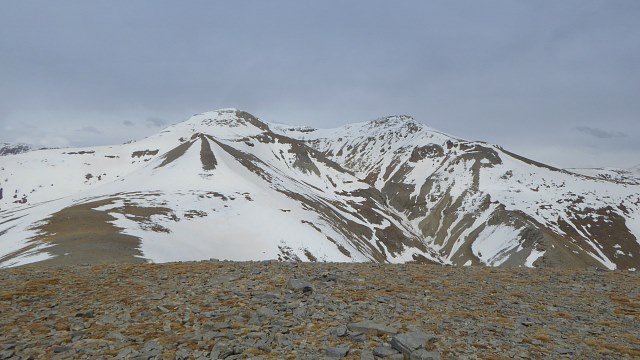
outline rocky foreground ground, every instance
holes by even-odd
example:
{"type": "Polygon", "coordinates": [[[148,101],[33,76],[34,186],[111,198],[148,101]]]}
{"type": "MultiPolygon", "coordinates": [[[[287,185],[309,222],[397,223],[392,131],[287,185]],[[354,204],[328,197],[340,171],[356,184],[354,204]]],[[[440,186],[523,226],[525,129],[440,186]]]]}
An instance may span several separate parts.
{"type": "Polygon", "coordinates": [[[369,359],[382,358],[400,359],[607,358],[640,358],[640,274],[628,272],[524,269],[500,269],[481,267],[445,267],[433,265],[400,265],[208,261],[189,263],[105,265],[53,267],[27,267],[0,270],[0,359],[48,358],[225,359],[304,359],[327,358],[369,359]]]}

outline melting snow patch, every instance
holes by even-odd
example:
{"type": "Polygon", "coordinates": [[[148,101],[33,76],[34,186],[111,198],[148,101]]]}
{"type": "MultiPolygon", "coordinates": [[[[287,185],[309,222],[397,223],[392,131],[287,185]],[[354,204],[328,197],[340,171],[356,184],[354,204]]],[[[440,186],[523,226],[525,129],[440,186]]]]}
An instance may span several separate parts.
{"type": "Polygon", "coordinates": [[[42,251],[42,250],[50,246],[47,245],[41,245],[30,251],[20,255],[0,264],[0,268],[8,268],[32,263],[46,260],[53,257],[49,253],[42,251]]]}
{"type": "Polygon", "coordinates": [[[527,258],[525,262],[525,266],[528,267],[533,267],[534,262],[538,259],[544,255],[545,251],[539,251],[533,248],[530,254],[527,258]]]}
{"type": "Polygon", "coordinates": [[[640,244],[640,214],[637,213],[632,216],[627,217],[625,220],[625,224],[626,226],[631,232],[635,237],[637,242],[640,244]]]}
{"type": "Polygon", "coordinates": [[[519,230],[509,226],[501,225],[496,226],[487,226],[478,236],[472,245],[472,250],[475,255],[486,264],[492,266],[498,266],[505,262],[508,258],[508,253],[519,245],[519,230]]]}

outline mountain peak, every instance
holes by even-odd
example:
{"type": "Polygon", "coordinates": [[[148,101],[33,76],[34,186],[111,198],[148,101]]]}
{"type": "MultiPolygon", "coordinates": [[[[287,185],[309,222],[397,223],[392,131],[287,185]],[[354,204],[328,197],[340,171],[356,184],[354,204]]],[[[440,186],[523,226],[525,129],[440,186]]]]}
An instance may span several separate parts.
{"type": "Polygon", "coordinates": [[[213,110],[193,115],[190,119],[192,119],[198,117],[208,117],[215,118],[220,116],[224,116],[226,114],[234,114],[240,110],[236,108],[220,108],[222,109],[213,110]]]}
{"type": "Polygon", "coordinates": [[[382,132],[411,133],[416,133],[425,127],[422,124],[416,121],[413,117],[406,115],[393,115],[379,118],[366,123],[363,123],[365,127],[377,133],[382,132]]]}
{"type": "Polygon", "coordinates": [[[410,122],[415,122],[415,120],[412,116],[406,115],[390,115],[392,116],[381,117],[370,122],[377,125],[390,124],[394,124],[410,122]]]}
{"type": "Polygon", "coordinates": [[[207,112],[194,115],[184,122],[174,125],[162,132],[180,133],[183,136],[189,136],[194,133],[203,133],[222,137],[229,136],[233,137],[240,136],[254,135],[266,131],[270,130],[267,124],[266,124],[250,113],[234,108],[226,108],[207,112]]]}

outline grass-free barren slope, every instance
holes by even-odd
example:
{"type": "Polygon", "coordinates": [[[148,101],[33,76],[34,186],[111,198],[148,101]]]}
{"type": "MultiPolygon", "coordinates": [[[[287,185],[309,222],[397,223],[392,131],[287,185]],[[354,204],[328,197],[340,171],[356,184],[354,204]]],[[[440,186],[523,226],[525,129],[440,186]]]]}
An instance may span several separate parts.
{"type": "Polygon", "coordinates": [[[341,357],[352,359],[369,359],[384,355],[395,358],[432,358],[453,359],[464,358],[498,359],[515,358],[545,359],[550,358],[640,358],[640,275],[633,272],[613,271],[470,267],[407,264],[401,265],[360,264],[204,261],[187,263],[50,266],[29,266],[0,270],[0,358],[165,358],[279,359],[341,357]]]}

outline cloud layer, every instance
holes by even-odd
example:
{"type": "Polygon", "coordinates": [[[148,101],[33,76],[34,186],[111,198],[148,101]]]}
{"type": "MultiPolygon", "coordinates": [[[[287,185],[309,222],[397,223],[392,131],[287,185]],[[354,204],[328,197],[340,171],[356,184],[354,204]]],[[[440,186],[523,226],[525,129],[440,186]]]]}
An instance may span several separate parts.
{"type": "Polygon", "coordinates": [[[631,166],[640,151],[640,26],[640,2],[633,0],[607,1],[577,0],[549,1],[349,1],[304,2],[289,0],[226,2],[191,1],[187,4],[169,1],[24,1],[3,3],[0,12],[0,141],[27,140],[78,146],[83,145],[117,143],[155,133],[163,126],[189,118],[191,114],[223,107],[239,107],[270,121],[328,127],[400,113],[410,114],[430,126],[461,137],[499,143],[525,155],[559,166],[631,166]],[[572,158],[549,156],[546,148],[560,148],[572,158]],[[583,149],[598,149],[599,157],[588,156],[583,149]],[[93,128],[97,131],[74,131],[93,128]]]}
{"type": "Polygon", "coordinates": [[[599,139],[605,139],[618,138],[625,137],[625,134],[619,131],[611,131],[593,127],[587,126],[579,126],[575,128],[575,129],[581,132],[599,139]]]}

